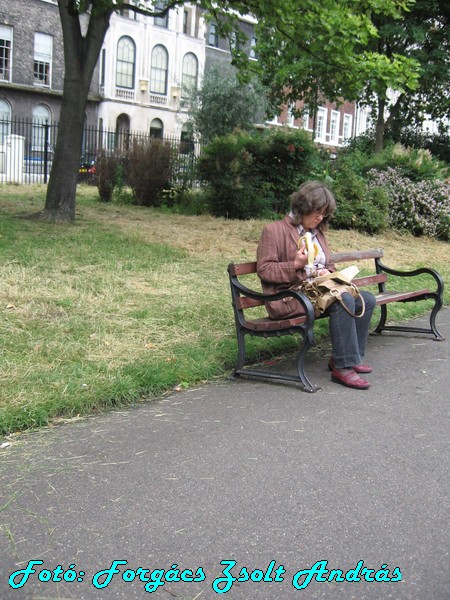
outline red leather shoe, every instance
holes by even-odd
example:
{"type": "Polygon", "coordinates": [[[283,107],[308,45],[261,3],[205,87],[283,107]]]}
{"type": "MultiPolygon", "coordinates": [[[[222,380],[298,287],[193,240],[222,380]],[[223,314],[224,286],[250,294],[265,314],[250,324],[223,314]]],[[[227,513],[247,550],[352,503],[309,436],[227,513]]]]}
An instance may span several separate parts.
{"type": "MultiPolygon", "coordinates": [[[[373,370],[372,366],[368,365],[361,364],[359,365],[354,366],[350,367],[357,373],[362,374],[367,374],[372,372],[373,370]]],[[[334,357],[330,357],[330,359],[328,365],[329,370],[332,371],[335,369],[335,364],[334,357]]]]}
{"type": "Polygon", "coordinates": [[[357,389],[367,389],[370,387],[370,383],[361,378],[354,370],[351,370],[343,372],[337,369],[333,369],[331,376],[331,380],[336,383],[339,383],[347,387],[357,389]]]}

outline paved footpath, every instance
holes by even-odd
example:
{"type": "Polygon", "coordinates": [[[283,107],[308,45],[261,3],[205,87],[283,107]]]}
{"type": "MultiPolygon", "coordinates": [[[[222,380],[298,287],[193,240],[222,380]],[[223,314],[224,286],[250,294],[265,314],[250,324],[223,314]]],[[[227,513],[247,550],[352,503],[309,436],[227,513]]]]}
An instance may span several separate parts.
{"type": "MultiPolygon", "coordinates": [[[[16,444],[0,453],[0,599],[5,600],[87,600],[106,599],[211,600],[220,596],[236,600],[388,600],[450,600],[450,562],[449,341],[437,342],[427,337],[387,334],[370,338],[367,358],[375,365],[369,391],[356,391],[331,383],[326,367],[327,351],[308,364],[308,373],[323,389],[315,394],[306,394],[294,386],[245,380],[220,382],[174,394],[153,403],[19,436],[16,444]],[[20,571],[12,581],[16,588],[9,587],[10,574],[20,571]],[[113,574],[112,561],[122,561],[113,574]]],[[[450,308],[439,314],[438,328],[450,340],[450,308]]]]}

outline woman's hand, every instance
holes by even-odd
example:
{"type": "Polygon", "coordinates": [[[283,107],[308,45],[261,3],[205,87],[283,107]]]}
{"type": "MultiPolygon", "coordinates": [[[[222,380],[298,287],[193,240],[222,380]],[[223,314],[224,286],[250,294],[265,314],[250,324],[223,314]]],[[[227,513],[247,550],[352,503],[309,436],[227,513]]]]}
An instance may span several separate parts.
{"type": "Polygon", "coordinates": [[[301,248],[297,251],[294,261],[294,266],[296,270],[304,269],[308,261],[308,252],[307,252],[305,243],[303,240],[301,248]]]}
{"type": "Polygon", "coordinates": [[[316,273],[317,276],[320,276],[325,275],[331,273],[328,269],[324,268],[319,270],[316,273]]]}

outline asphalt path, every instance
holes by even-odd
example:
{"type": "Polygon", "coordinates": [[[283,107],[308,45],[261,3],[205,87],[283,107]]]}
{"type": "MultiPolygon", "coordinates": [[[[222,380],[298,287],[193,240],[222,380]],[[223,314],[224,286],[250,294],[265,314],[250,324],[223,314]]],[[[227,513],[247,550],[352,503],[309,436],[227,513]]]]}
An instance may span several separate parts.
{"type": "MultiPolygon", "coordinates": [[[[0,599],[5,600],[107,599],[210,600],[221,596],[229,599],[285,600],[304,598],[311,600],[450,600],[450,559],[449,344],[421,336],[386,334],[370,338],[367,359],[374,364],[369,391],[352,390],[330,382],[326,347],[306,361],[309,377],[323,389],[310,395],[293,385],[243,379],[222,381],[179,392],[136,407],[20,435],[0,451],[0,599]]],[[[450,340],[450,312],[448,308],[439,313],[438,328],[450,340]]]]}

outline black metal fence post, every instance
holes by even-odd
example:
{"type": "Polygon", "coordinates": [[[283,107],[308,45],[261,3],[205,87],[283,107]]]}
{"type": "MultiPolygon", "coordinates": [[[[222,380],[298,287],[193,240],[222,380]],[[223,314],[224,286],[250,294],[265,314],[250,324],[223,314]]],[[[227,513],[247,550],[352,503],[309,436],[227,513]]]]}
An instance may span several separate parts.
{"type": "Polygon", "coordinates": [[[43,174],[44,178],[44,183],[48,183],[48,168],[49,146],[49,135],[50,127],[48,121],[49,120],[45,120],[44,127],[44,166],[43,164],[44,172],[43,174]]]}

